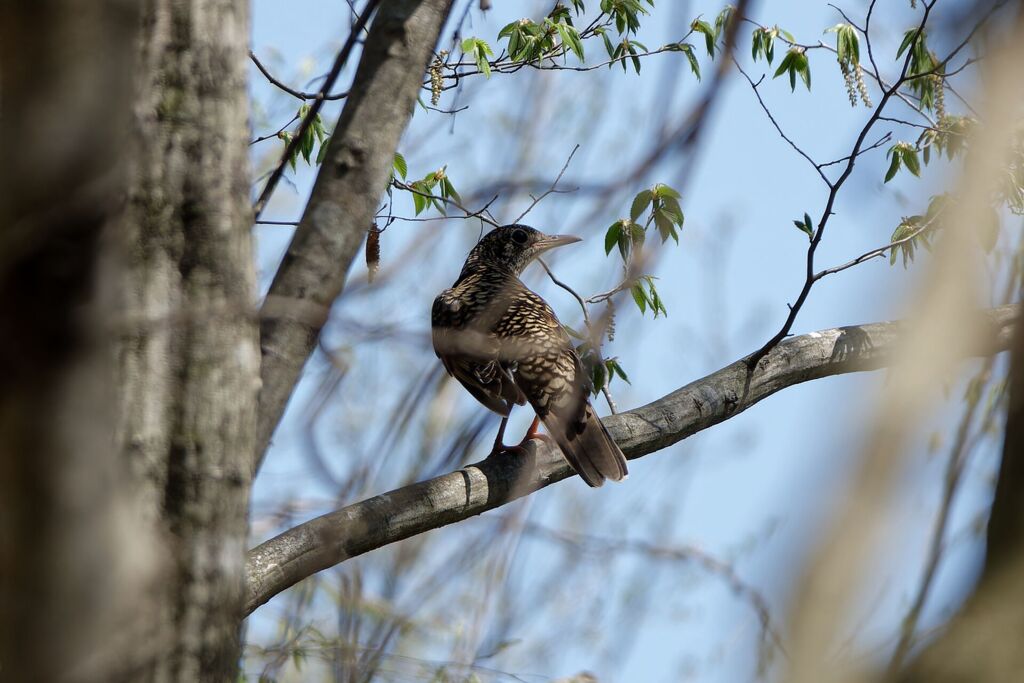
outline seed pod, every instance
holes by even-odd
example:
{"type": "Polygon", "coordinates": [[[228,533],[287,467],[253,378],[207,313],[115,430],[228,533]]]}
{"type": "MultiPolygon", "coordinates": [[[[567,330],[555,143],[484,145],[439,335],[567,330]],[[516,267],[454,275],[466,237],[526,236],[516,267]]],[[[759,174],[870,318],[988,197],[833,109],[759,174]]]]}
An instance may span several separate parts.
{"type": "Polygon", "coordinates": [[[365,250],[365,257],[368,273],[368,281],[372,283],[379,269],[380,263],[380,236],[381,232],[374,224],[368,231],[365,250]]]}

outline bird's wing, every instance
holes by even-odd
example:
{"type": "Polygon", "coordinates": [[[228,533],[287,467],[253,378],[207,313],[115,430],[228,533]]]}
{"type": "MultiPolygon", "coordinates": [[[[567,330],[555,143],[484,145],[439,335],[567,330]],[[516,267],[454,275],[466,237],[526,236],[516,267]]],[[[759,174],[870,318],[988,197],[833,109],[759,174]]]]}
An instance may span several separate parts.
{"type": "Polygon", "coordinates": [[[513,404],[523,405],[527,400],[513,380],[511,372],[512,366],[500,358],[500,345],[493,333],[467,325],[460,314],[464,308],[464,304],[452,290],[447,290],[435,299],[432,311],[432,340],[435,351],[449,374],[455,378],[483,405],[502,416],[507,416],[513,404]]]}
{"type": "Polygon", "coordinates": [[[620,480],[627,476],[626,459],[595,413],[588,399],[592,383],[568,336],[548,304],[528,290],[510,307],[508,315],[517,324],[508,326],[515,343],[509,342],[506,354],[517,353],[513,376],[519,389],[524,393],[571,466],[590,486],[600,486],[605,479],[620,480]]]}

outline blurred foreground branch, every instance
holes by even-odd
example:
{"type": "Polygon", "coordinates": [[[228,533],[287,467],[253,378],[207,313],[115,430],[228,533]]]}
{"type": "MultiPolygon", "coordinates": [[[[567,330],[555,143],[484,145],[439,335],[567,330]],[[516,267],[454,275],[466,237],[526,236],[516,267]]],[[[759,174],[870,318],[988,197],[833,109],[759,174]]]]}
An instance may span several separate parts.
{"type": "MultiPolygon", "coordinates": [[[[491,510],[569,476],[571,471],[557,450],[546,442],[529,442],[526,458],[498,456],[444,475],[371,498],[296,526],[250,551],[246,569],[247,585],[246,614],[282,591],[314,573],[383,546],[491,510]]],[[[604,419],[606,425],[629,459],[634,459],[666,447],[732,417],[781,389],[819,378],[887,367],[902,335],[904,323],[892,322],[829,329],[787,339],[769,352],[749,371],[746,357],[685,386],[645,406],[604,419]]],[[[1004,306],[979,313],[976,321],[960,321],[965,325],[988,326],[985,343],[970,353],[986,356],[1008,348],[1018,306],[1004,306]]]]}

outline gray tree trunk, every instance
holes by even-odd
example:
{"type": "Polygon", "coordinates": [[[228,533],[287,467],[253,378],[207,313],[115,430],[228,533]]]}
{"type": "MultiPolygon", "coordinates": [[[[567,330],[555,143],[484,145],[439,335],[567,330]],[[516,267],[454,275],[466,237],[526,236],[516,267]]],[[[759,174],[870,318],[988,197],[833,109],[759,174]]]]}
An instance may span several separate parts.
{"type": "Polygon", "coordinates": [[[125,457],[146,503],[143,517],[158,526],[171,560],[170,574],[155,602],[152,625],[165,638],[144,677],[164,681],[228,680],[234,675],[240,654],[239,636],[242,610],[242,575],[253,452],[260,352],[254,310],[254,270],[250,232],[246,71],[250,3],[230,0],[152,0],[145,9],[135,62],[138,74],[127,207],[118,231],[126,255],[118,287],[126,322],[118,347],[119,420],[115,432],[117,450],[125,457]]]}

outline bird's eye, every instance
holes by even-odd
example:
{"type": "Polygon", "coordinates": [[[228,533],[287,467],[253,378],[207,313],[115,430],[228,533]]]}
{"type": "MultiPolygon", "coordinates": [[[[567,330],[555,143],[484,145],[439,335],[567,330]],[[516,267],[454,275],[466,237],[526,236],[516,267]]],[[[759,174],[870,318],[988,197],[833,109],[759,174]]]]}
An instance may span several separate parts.
{"type": "Polygon", "coordinates": [[[520,229],[516,229],[512,232],[511,239],[516,243],[521,245],[525,244],[528,240],[528,236],[525,230],[520,229]]]}

